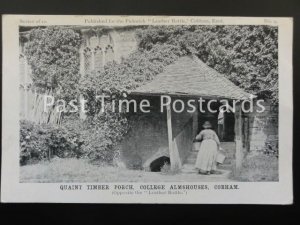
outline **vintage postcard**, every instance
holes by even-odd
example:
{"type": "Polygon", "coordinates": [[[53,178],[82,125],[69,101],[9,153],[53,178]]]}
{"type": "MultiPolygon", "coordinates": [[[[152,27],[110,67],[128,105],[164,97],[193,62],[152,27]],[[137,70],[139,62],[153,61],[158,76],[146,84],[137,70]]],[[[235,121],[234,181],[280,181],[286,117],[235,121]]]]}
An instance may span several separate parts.
{"type": "Polygon", "coordinates": [[[293,99],[292,92],[292,72],[293,18],[219,17],[143,16],[99,16],[3,15],[2,125],[1,202],[115,203],[266,204],[293,204],[292,156],[293,99]]]}

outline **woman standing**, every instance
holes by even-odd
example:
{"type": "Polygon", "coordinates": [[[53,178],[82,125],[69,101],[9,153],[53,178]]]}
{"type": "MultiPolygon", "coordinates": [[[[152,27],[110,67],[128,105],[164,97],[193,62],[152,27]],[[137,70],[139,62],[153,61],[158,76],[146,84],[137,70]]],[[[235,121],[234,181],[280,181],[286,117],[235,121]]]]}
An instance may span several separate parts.
{"type": "Polygon", "coordinates": [[[208,175],[211,173],[216,173],[216,159],[220,143],[219,139],[216,133],[211,129],[212,127],[209,121],[206,121],[203,125],[204,130],[203,130],[196,136],[195,141],[201,141],[201,143],[196,162],[195,167],[199,170],[199,174],[203,174],[208,175]]]}

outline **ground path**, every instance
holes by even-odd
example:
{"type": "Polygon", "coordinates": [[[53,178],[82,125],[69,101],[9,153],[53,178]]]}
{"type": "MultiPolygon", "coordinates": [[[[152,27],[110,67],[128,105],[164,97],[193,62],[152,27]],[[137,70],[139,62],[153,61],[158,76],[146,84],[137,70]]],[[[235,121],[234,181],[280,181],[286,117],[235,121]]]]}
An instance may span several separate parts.
{"type": "Polygon", "coordinates": [[[196,170],[190,172],[183,170],[175,174],[158,172],[148,172],[141,170],[131,170],[117,167],[93,165],[87,161],[80,159],[56,159],[49,162],[42,162],[37,164],[22,166],[20,169],[20,182],[38,182],[40,183],[49,182],[53,183],[58,182],[208,182],[214,182],[233,181],[230,180],[228,171],[220,175],[201,175],[197,174],[196,170]]]}
{"type": "Polygon", "coordinates": [[[192,151],[190,152],[181,170],[181,173],[186,176],[193,175],[199,176],[196,178],[194,178],[198,180],[200,179],[204,181],[208,180],[213,181],[217,181],[215,182],[222,181],[227,181],[231,180],[229,178],[231,174],[231,165],[229,164],[222,165],[218,166],[218,172],[220,172],[220,174],[216,174],[204,175],[199,174],[194,165],[195,165],[196,160],[198,152],[199,151],[192,151]]]}

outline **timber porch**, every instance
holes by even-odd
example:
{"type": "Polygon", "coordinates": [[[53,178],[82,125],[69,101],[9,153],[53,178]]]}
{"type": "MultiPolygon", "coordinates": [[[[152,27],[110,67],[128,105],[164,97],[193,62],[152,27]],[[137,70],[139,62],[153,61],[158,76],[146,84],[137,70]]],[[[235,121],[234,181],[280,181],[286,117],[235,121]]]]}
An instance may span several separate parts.
{"type": "Polygon", "coordinates": [[[193,112],[184,111],[179,113],[174,111],[174,109],[171,105],[174,100],[179,99],[186,103],[191,99],[197,99],[202,98],[206,100],[213,100],[214,107],[218,109],[222,105],[218,100],[224,99],[228,100],[231,105],[233,100],[242,100],[249,99],[253,97],[235,85],[222,75],[204,63],[195,56],[186,56],[180,58],[173,64],[167,66],[164,72],[158,75],[150,82],[138,88],[129,94],[137,100],[146,99],[150,100],[152,108],[152,112],[147,115],[143,115],[137,116],[137,123],[132,132],[127,138],[127,143],[123,143],[123,155],[140,162],[142,168],[147,169],[154,160],[163,157],[169,157],[170,160],[171,170],[181,170],[186,171],[187,167],[193,163],[192,160],[195,155],[192,151],[194,138],[200,131],[203,123],[207,120],[211,122],[214,129],[222,139],[230,139],[226,141],[234,142],[235,171],[239,171],[241,167],[244,155],[247,150],[246,137],[248,127],[243,123],[247,120],[243,116],[240,104],[236,104],[235,113],[223,113],[218,110],[214,112],[207,112],[208,104],[204,105],[205,113],[196,104],[196,110],[193,112]],[[159,97],[163,95],[169,96],[171,100],[170,104],[167,103],[165,112],[159,112],[160,104],[159,97]],[[223,120],[222,127],[219,120],[223,120]],[[186,164],[186,159],[190,162],[186,164]]]}

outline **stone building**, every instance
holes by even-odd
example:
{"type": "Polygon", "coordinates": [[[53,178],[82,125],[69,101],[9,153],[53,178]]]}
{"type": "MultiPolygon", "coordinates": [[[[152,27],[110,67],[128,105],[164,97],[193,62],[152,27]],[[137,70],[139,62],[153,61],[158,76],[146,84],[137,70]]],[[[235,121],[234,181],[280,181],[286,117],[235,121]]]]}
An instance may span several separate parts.
{"type": "Polygon", "coordinates": [[[96,28],[93,29],[89,28],[76,28],[80,30],[81,35],[82,33],[83,42],[79,50],[80,54],[80,71],[82,75],[89,72],[94,71],[98,71],[102,70],[105,64],[112,61],[121,62],[122,59],[128,57],[129,54],[135,51],[137,47],[137,43],[134,30],[133,28],[118,28],[108,28],[104,31],[96,28]]]}

